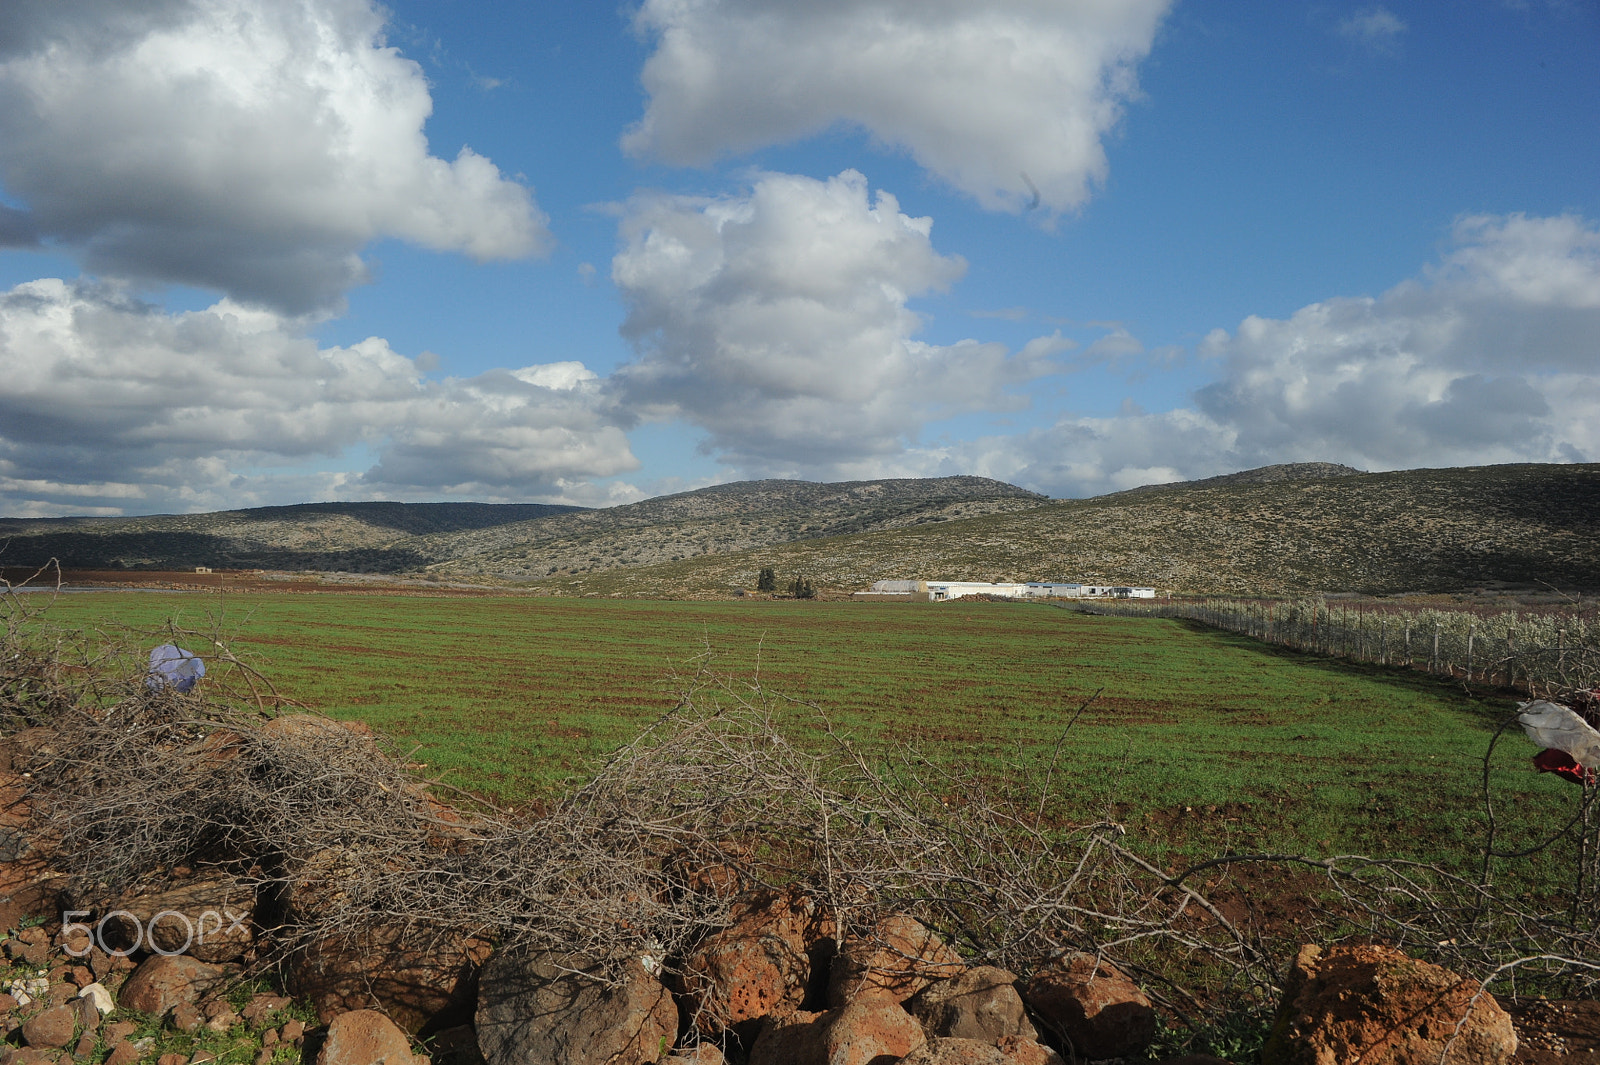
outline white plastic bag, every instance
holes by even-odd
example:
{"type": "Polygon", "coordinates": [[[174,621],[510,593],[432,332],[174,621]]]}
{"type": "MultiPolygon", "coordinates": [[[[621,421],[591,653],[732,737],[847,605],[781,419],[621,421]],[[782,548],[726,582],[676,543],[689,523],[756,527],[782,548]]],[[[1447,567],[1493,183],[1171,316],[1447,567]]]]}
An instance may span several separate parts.
{"type": "Polygon", "coordinates": [[[1542,747],[1564,751],[1582,766],[1591,768],[1600,767],[1600,732],[1588,725],[1580,715],[1567,707],[1544,700],[1520,703],[1518,720],[1530,741],[1542,747]]]}

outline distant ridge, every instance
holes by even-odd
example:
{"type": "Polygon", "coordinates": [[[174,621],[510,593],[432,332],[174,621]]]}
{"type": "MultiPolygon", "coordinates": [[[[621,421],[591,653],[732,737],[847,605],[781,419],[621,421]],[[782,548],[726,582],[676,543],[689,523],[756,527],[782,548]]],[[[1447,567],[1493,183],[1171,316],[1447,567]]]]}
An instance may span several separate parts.
{"type": "Polygon", "coordinates": [[[1293,464],[1085,499],[1059,501],[977,517],[804,541],[641,568],[613,569],[578,579],[553,578],[544,585],[552,594],[715,599],[752,585],[760,566],[773,566],[781,577],[804,574],[820,585],[859,590],[877,579],[1070,580],[1109,585],[1148,585],[1182,594],[1299,595],[1316,592],[1434,592],[1501,586],[1570,592],[1600,590],[1600,464],[1523,464],[1365,474],[1329,464],[1293,464]]]}
{"type": "Polygon", "coordinates": [[[22,568],[56,556],[69,568],[341,570],[499,583],[547,595],[725,599],[772,565],[784,581],[803,574],[825,588],[857,589],[883,578],[1004,580],[1053,579],[1160,587],[1180,593],[1279,595],[1352,591],[1386,594],[1504,585],[1600,591],[1600,465],[1525,464],[1367,474],[1330,463],[1296,463],[1076,500],[1052,500],[1001,481],[970,477],[818,483],[788,480],[734,482],[605,509],[473,504],[325,504],[149,518],[0,521],[1,564],[22,568]]]}
{"type": "Polygon", "coordinates": [[[355,502],[313,503],[196,514],[110,518],[0,519],[0,565],[38,565],[53,557],[73,569],[187,569],[198,565],[244,569],[337,570],[399,574],[430,570],[442,575],[522,579],[658,562],[773,543],[984,514],[1047,503],[1045,496],[980,476],[843,482],[827,484],[790,480],[733,482],[605,509],[539,504],[355,502]]]}
{"type": "Polygon", "coordinates": [[[1226,485],[1266,484],[1284,481],[1318,480],[1362,474],[1366,472],[1343,464],[1324,462],[1301,462],[1270,465],[1234,473],[1193,480],[1146,485],[1096,498],[1117,498],[1181,486],[1188,488],[1214,487],[1226,485]]]}

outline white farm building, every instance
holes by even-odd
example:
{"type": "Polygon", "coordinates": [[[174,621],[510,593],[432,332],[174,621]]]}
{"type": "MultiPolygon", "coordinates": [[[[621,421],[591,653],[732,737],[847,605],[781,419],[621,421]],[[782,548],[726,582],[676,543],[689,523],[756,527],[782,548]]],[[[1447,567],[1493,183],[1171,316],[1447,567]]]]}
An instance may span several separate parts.
{"type": "Polygon", "coordinates": [[[1045,581],[1021,583],[958,581],[882,580],[873,583],[870,591],[855,593],[855,598],[867,600],[944,601],[979,595],[1003,598],[1154,598],[1156,593],[1154,587],[1104,586],[1055,581],[1045,581]]]}

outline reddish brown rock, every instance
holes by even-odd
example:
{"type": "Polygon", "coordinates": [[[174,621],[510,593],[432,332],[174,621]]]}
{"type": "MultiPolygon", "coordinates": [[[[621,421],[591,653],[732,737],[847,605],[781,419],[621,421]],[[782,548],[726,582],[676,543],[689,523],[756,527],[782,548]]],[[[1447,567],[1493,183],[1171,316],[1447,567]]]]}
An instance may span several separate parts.
{"type": "Polygon", "coordinates": [[[809,896],[762,891],[745,895],[733,905],[730,925],[709,936],[687,959],[677,986],[694,1027],[708,1038],[729,1029],[751,1037],[762,1018],[783,1016],[800,1008],[806,999],[815,961],[819,969],[832,952],[833,924],[809,896]]]}
{"type": "Polygon", "coordinates": [[[924,1046],[903,1059],[899,1065],[1013,1065],[1012,1061],[995,1045],[986,1041],[962,1038],[935,1037],[924,1046]]]}
{"type": "Polygon", "coordinates": [[[1007,1035],[1035,1039],[1037,1032],[1027,1018],[1023,1001],[1016,987],[1019,978],[1007,971],[989,965],[968,970],[950,979],[936,981],[905,1002],[905,1009],[921,1023],[930,1036],[979,1040],[993,1045],[1007,1035]]]}
{"type": "Polygon", "coordinates": [[[1007,1036],[1000,1039],[996,1045],[1012,1065],[1064,1065],[1063,1059],[1057,1052],[1033,1039],[1014,1036],[1007,1036]]]}
{"type": "Polygon", "coordinates": [[[877,1065],[902,1058],[923,1046],[927,1042],[921,1025],[905,1011],[891,995],[885,992],[860,993],[841,1009],[830,1011],[822,1017],[823,1045],[828,1065],[877,1065]]]}
{"type": "Polygon", "coordinates": [[[342,1014],[332,1020],[326,1038],[316,1058],[316,1065],[415,1065],[408,1036],[386,1016],[374,1010],[360,1010],[342,1014]]]}
{"type": "Polygon", "coordinates": [[[171,1023],[176,1029],[186,1032],[192,1032],[203,1026],[205,1022],[204,1017],[193,1003],[187,1002],[179,1002],[171,1008],[171,1023]]]}
{"type": "Polygon", "coordinates": [[[476,1019],[478,1045],[487,1065],[646,1065],[665,1057],[677,1040],[679,1017],[677,1006],[668,990],[636,961],[629,961],[610,984],[603,968],[581,957],[535,952],[497,954],[482,970],[476,1019]]]}
{"type": "Polygon", "coordinates": [[[679,1049],[663,1061],[663,1065],[726,1065],[726,1058],[721,1049],[712,1044],[699,1044],[693,1047],[679,1049]]]}
{"type": "Polygon", "coordinates": [[[63,1050],[54,1048],[40,1048],[24,1047],[13,1052],[5,1065],[60,1065],[69,1060],[63,1050]]]}
{"type": "Polygon", "coordinates": [[[784,1016],[769,1018],[762,1026],[750,1052],[748,1065],[827,1065],[823,1041],[824,1027],[819,1021],[824,1014],[800,1010],[784,1016]]]}
{"type": "Polygon", "coordinates": [[[997,1045],[984,1040],[943,1037],[933,1037],[921,1048],[902,1059],[901,1065],[1065,1065],[1062,1057],[1053,1050],[1035,1041],[1014,1037],[1005,1037],[997,1045]]]}
{"type": "Polygon", "coordinates": [[[183,953],[210,964],[241,959],[254,944],[252,921],[254,902],[253,888],[227,877],[207,877],[181,881],[163,890],[127,896],[97,907],[104,914],[123,910],[139,922],[136,928],[128,918],[119,916],[106,921],[108,932],[116,928],[126,943],[143,928],[142,944],[167,953],[183,953]]]}
{"type": "Polygon", "coordinates": [[[22,1023],[22,1034],[28,1045],[37,1048],[62,1048],[72,1042],[76,1034],[76,1011],[68,1006],[60,1006],[40,1012],[22,1023]]]}
{"type": "Polygon", "coordinates": [[[115,1047],[121,1043],[130,1035],[137,1031],[138,1027],[133,1021],[118,1021],[105,1026],[103,1036],[108,1047],[115,1047]]]}
{"type": "Polygon", "coordinates": [[[331,939],[314,944],[295,957],[289,968],[289,990],[308,1001],[325,1023],[342,1013],[363,1009],[379,1009],[410,1034],[420,1030],[428,1021],[449,1008],[467,1006],[471,991],[471,977],[493,948],[487,941],[419,928],[376,929],[355,939],[331,939]]]}
{"type": "Polygon", "coordinates": [[[903,915],[891,915],[878,922],[869,933],[846,940],[833,964],[828,989],[828,1003],[839,1008],[859,993],[886,992],[902,1003],[935,980],[951,978],[964,969],[959,955],[919,922],[903,915]]]}
{"type": "Polygon", "coordinates": [[[1326,1065],[1359,1060],[1364,1065],[1407,1065],[1444,1060],[1449,1065],[1502,1065],[1516,1054],[1517,1041],[1510,1017],[1477,982],[1426,962],[1411,959],[1396,949],[1378,946],[1336,946],[1325,949],[1310,945],[1301,948],[1290,970],[1274,1028],[1262,1054],[1263,1065],[1326,1065]]]}
{"type": "Polygon", "coordinates": [[[124,1041],[114,1046],[103,1065],[131,1065],[140,1059],[140,1051],[131,1043],[124,1041]]]}
{"type": "Polygon", "coordinates": [[[221,984],[228,974],[225,969],[183,956],[154,955],[140,964],[120,990],[117,1002],[123,1007],[161,1016],[180,1003],[194,1004],[207,992],[221,984]]]}
{"type": "Polygon", "coordinates": [[[1156,1016],[1151,1002],[1135,984],[1108,962],[1080,953],[1065,957],[1059,966],[1040,971],[1031,978],[1023,998],[1046,1033],[1060,1041],[1062,1050],[1091,1059],[1129,1056],[1143,1050],[1155,1036],[1156,1016]]]}

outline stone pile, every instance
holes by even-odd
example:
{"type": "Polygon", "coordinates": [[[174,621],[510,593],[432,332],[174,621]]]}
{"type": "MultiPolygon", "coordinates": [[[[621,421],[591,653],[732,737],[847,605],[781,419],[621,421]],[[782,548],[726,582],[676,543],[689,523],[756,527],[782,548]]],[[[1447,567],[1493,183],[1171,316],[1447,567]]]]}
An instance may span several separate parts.
{"type": "MultiPolygon", "coordinates": [[[[410,925],[371,929],[360,937],[309,942],[279,961],[289,990],[318,1017],[313,1031],[291,1016],[289,998],[258,993],[237,1009],[229,991],[260,954],[274,921],[336,904],[348,854],[330,853],[283,897],[258,899],[250,885],[214,870],[175,868],[159,889],[113,899],[63,898],[64,876],[52,866],[49,841],[18,836],[28,820],[26,764],[50,739],[34,729],[0,742],[0,930],[9,971],[0,1000],[0,1065],[63,1065],[94,1060],[126,1065],[154,1056],[151,1022],[184,1032],[245,1030],[259,1039],[255,1065],[307,1060],[319,1065],[424,1065],[412,1038],[422,1034],[439,1057],[461,1065],[720,1065],[1049,1065],[1140,1056],[1156,1035],[1157,1011],[1136,983],[1104,958],[1073,952],[1027,974],[969,963],[928,928],[906,915],[888,915],[865,927],[842,927],[824,903],[803,890],[726,889],[730,916],[678,957],[597,958],[493,944],[474,935],[423,934],[410,925]],[[125,957],[114,943],[137,939],[125,957]]],[[[1429,1062],[1502,1065],[1516,1052],[1510,1019],[1477,984],[1382,947],[1305,947],[1294,962],[1264,1061],[1269,1065],[1429,1062]]],[[[200,1065],[203,1058],[166,1055],[157,1065],[200,1065]]]]}

